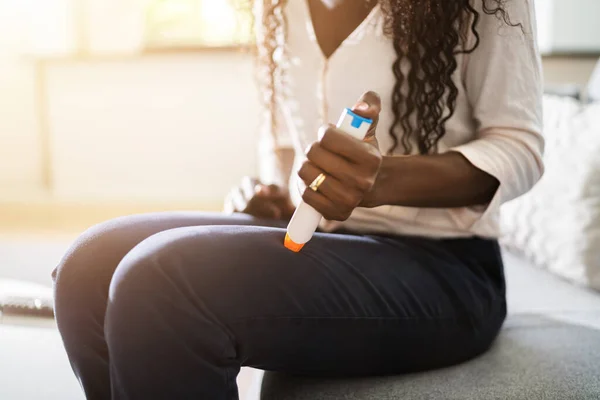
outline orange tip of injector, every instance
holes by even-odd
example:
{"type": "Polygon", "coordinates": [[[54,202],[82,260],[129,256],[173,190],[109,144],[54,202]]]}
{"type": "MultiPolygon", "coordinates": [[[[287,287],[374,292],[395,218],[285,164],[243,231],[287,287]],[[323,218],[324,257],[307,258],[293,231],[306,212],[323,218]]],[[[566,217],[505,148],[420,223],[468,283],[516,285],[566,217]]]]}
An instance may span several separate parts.
{"type": "Polygon", "coordinates": [[[297,253],[298,252],[304,247],[304,244],[299,244],[294,242],[289,236],[290,235],[286,233],[284,244],[285,247],[290,250],[297,253]]]}

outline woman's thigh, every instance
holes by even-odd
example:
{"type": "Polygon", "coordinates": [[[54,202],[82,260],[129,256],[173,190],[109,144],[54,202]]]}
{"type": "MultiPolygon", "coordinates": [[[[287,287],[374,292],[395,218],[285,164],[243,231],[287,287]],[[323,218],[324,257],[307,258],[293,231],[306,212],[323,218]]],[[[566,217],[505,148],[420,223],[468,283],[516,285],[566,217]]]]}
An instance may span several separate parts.
{"type": "MultiPolygon", "coordinates": [[[[85,305],[87,299],[105,299],[108,293],[108,288],[114,271],[119,263],[130,250],[145,239],[159,232],[180,227],[214,225],[241,225],[280,226],[284,223],[280,221],[259,220],[247,215],[240,214],[228,215],[217,213],[193,212],[165,212],[158,213],[134,215],[119,218],[102,223],[87,230],[73,243],[52,274],[55,281],[55,297],[57,312],[64,306],[68,307],[77,304],[85,305]]],[[[99,312],[104,312],[101,306],[99,312]]]]}
{"type": "Polygon", "coordinates": [[[146,350],[154,343],[163,343],[162,352],[174,357],[165,360],[164,369],[175,368],[190,349],[200,348],[207,343],[223,357],[262,369],[313,374],[363,374],[413,371],[455,364],[479,354],[489,347],[501,326],[505,313],[501,262],[494,242],[476,239],[448,242],[414,238],[390,238],[319,233],[299,254],[283,248],[283,229],[240,226],[212,226],[174,229],[150,237],[129,253],[117,269],[111,285],[106,330],[112,351],[118,353],[120,362],[150,363],[156,355],[146,350]]]}
{"type": "MultiPolygon", "coordinates": [[[[76,264],[82,268],[93,269],[100,265],[105,273],[105,269],[112,266],[114,270],[120,261],[132,248],[145,239],[159,232],[180,227],[214,225],[249,225],[282,227],[284,223],[280,221],[260,220],[244,214],[227,215],[219,213],[193,212],[185,212],[168,212],[134,215],[117,218],[94,226],[83,233],[72,245],[64,256],[54,274],[57,275],[65,265],[76,264]]],[[[93,275],[100,271],[94,271],[93,275]]]]}

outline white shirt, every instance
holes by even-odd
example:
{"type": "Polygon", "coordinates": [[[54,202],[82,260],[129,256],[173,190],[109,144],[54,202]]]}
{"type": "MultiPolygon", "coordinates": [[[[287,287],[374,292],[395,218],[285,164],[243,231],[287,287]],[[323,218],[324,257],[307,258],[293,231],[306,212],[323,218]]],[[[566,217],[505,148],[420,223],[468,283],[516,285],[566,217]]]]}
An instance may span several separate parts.
{"type": "MultiPolygon", "coordinates": [[[[518,0],[507,2],[507,10],[512,21],[523,25],[524,31],[507,25],[497,17],[483,13],[480,0],[475,3],[480,15],[478,30],[481,42],[475,52],[457,56],[458,67],[453,78],[459,92],[454,115],[446,124],[447,133],[439,143],[439,152],[458,151],[477,167],[498,179],[500,186],[492,201],[486,206],[446,209],[384,206],[371,209],[359,208],[343,223],[323,223],[322,228],[332,230],[342,227],[356,232],[427,236],[437,238],[478,236],[498,237],[498,217],[500,205],[525,193],[537,182],[543,173],[542,102],[541,60],[537,46],[533,0],[518,0]]],[[[363,92],[373,90],[380,94],[383,105],[377,136],[383,154],[392,146],[388,131],[392,123],[391,96],[395,81],[391,67],[396,57],[390,38],[382,34],[383,19],[381,9],[377,5],[370,14],[329,59],[325,58],[316,40],[306,0],[290,0],[285,10],[288,20],[288,37],[287,48],[290,60],[285,87],[285,100],[280,101],[279,110],[283,122],[278,133],[279,146],[289,146],[295,149],[295,170],[290,181],[290,191],[295,202],[301,201],[296,171],[304,159],[304,149],[316,139],[319,126],[325,122],[335,122],[344,107],[352,106],[363,92]]],[[[268,181],[277,181],[270,159],[274,143],[266,137],[261,144],[261,176],[268,181]]],[[[404,149],[400,145],[393,155],[404,155],[404,149]]],[[[471,48],[475,38],[471,32],[467,47],[471,48]]]]}

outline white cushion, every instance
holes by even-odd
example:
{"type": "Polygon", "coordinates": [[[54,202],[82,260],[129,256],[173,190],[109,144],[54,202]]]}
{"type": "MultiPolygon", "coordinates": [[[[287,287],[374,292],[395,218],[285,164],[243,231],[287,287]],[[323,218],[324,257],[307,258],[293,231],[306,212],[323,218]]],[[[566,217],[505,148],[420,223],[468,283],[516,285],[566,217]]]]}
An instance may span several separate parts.
{"type": "Polygon", "coordinates": [[[501,224],[503,232],[502,242],[505,247],[521,253],[535,265],[549,270],[577,284],[589,286],[600,290],[600,103],[583,106],[573,99],[546,96],[544,100],[546,152],[544,158],[547,171],[538,184],[529,193],[503,206],[501,213],[501,224]]]}
{"type": "Polygon", "coordinates": [[[588,94],[589,99],[595,101],[600,101],[600,60],[597,65],[587,88],[588,94]]]}
{"type": "Polygon", "coordinates": [[[510,316],[529,315],[542,315],[549,318],[582,325],[600,330],[600,293],[591,289],[578,287],[569,283],[546,270],[534,267],[521,256],[504,250],[503,255],[507,285],[507,298],[508,312],[510,316]]]}

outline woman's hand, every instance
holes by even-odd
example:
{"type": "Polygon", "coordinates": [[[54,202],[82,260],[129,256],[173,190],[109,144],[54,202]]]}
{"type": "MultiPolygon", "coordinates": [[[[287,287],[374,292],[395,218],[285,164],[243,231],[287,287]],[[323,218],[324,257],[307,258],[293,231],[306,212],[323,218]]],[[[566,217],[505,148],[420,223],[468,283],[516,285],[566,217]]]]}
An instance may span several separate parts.
{"type": "Polygon", "coordinates": [[[354,113],[374,120],[366,138],[362,141],[354,138],[331,125],[322,126],[320,134],[321,139],[310,146],[306,154],[307,158],[298,173],[301,179],[306,183],[307,187],[303,194],[303,200],[322,214],[325,219],[343,221],[349,218],[354,209],[360,205],[368,206],[370,194],[376,181],[382,161],[382,157],[375,139],[375,131],[381,107],[380,99],[378,95],[372,92],[366,92],[353,108],[354,113]],[[327,177],[315,192],[308,187],[322,172],[327,177]]]}
{"type": "Polygon", "coordinates": [[[291,201],[288,189],[275,185],[265,185],[253,178],[245,177],[240,186],[233,189],[228,195],[225,200],[224,212],[229,213],[245,213],[258,218],[290,220],[295,210],[295,208],[291,201]]]}

